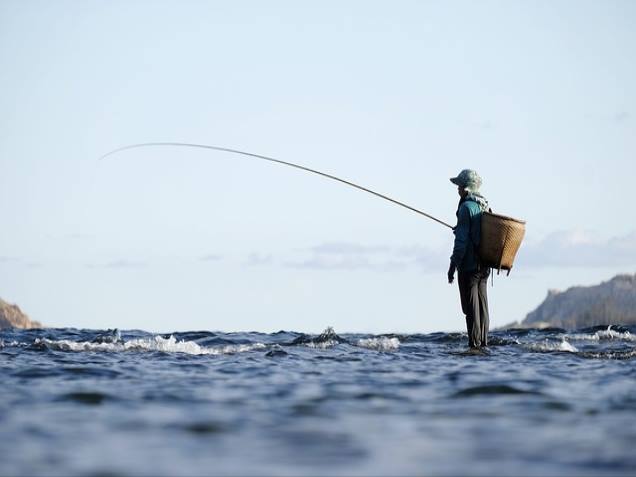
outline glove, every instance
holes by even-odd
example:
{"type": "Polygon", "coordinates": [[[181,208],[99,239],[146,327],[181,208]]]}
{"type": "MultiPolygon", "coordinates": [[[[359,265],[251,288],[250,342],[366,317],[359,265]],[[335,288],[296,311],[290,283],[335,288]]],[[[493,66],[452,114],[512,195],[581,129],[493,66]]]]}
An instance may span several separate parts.
{"type": "Polygon", "coordinates": [[[449,267],[447,275],[448,279],[448,283],[451,284],[454,282],[454,277],[456,269],[456,266],[451,262],[450,266],[449,267]]]}

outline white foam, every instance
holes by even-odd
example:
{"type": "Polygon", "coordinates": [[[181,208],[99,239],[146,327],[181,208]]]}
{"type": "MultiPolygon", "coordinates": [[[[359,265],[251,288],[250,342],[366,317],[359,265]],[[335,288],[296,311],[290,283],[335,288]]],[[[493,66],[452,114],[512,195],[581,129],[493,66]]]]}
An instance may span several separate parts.
{"type": "Polygon", "coordinates": [[[379,351],[393,351],[398,349],[400,345],[399,339],[395,337],[390,338],[386,337],[381,337],[377,338],[373,338],[363,339],[358,340],[357,345],[358,346],[379,351]]]}
{"type": "Polygon", "coordinates": [[[4,340],[0,340],[0,348],[7,347],[17,347],[21,345],[22,344],[18,342],[14,340],[13,340],[9,342],[5,342],[4,340]]]}
{"type": "Polygon", "coordinates": [[[339,344],[340,343],[336,340],[326,340],[328,341],[324,341],[314,342],[312,341],[305,343],[306,346],[311,348],[320,349],[324,349],[331,348],[339,344]]]}
{"type": "Polygon", "coordinates": [[[578,352],[579,350],[569,342],[564,339],[562,341],[557,343],[546,340],[542,343],[534,343],[529,345],[530,349],[534,351],[553,351],[574,352],[578,352]]]}
{"type": "Polygon", "coordinates": [[[586,334],[582,333],[578,334],[567,335],[569,339],[576,340],[596,341],[605,340],[613,340],[632,341],[636,341],[636,336],[632,334],[628,331],[622,332],[612,330],[611,325],[605,330],[599,330],[592,334],[586,334]]]}
{"type": "Polygon", "coordinates": [[[624,352],[608,352],[588,353],[584,353],[584,356],[589,358],[608,359],[628,359],[636,357],[636,349],[630,351],[624,352]]]}
{"type": "Polygon", "coordinates": [[[160,336],[155,336],[151,338],[146,338],[136,339],[119,343],[106,343],[78,342],[67,340],[51,340],[44,338],[35,340],[34,344],[43,343],[51,348],[66,351],[74,351],[78,352],[87,351],[115,352],[130,351],[158,351],[170,353],[182,353],[196,355],[221,355],[246,352],[265,348],[267,346],[261,343],[247,344],[228,345],[216,347],[203,347],[192,341],[178,340],[172,336],[166,339],[160,336]]]}
{"type": "Polygon", "coordinates": [[[611,329],[611,325],[607,330],[600,330],[595,333],[595,335],[598,335],[600,339],[607,339],[612,340],[616,339],[619,340],[632,341],[636,341],[636,336],[632,335],[629,331],[621,332],[616,331],[611,329]]]}

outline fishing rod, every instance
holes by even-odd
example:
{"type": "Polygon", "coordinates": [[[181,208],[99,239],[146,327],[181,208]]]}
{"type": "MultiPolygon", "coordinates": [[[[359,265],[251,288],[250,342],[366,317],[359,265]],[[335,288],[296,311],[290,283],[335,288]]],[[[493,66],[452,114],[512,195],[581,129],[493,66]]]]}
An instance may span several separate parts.
{"type": "Polygon", "coordinates": [[[452,229],[453,227],[447,223],[411,206],[387,196],[362,186],[335,176],[300,165],[261,155],[229,148],[207,145],[189,143],[171,142],[151,142],[128,145],[111,151],[99,158],[100,160],[123,151],[136,148],[162,146],[185,147],[206,149],[243,155],[275,163],[281,164],[316,174],[348,185],[369,193],[403,207],[424,216],[452,229]]]}

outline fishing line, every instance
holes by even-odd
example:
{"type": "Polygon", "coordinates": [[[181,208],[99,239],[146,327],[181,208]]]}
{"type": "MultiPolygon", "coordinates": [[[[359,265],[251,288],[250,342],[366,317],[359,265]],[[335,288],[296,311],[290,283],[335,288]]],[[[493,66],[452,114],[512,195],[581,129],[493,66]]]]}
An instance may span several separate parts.
{"type": "Polygon", "coordinates": [[[198,148],[238,154],[263,160],[288,166],[319,175],[345,184],[358,189],[369,193],[403,207],[435,221],[447,227],[452,229],[453,227],[447,223],[411,206],[390,197],[344,179],[300,165],[261,155],[229,148],[207,145],[189,143],[171,142],[150,142],[130,145],[119,148],[109,152],[99,158],[100,160],[120,152],[131,149],[145,147],[165,146],[182,147],[198,148]]]}

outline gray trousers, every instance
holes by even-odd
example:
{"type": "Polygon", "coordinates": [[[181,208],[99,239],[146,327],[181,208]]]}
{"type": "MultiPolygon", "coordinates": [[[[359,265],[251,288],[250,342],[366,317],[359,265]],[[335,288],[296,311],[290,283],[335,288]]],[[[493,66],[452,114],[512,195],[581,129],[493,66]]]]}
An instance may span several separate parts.
{"type": "Polygon", "coordinates": [[[458,281],[462,310],[465,315],[470,347],[474,347],[487,346],[488,342],[489,316],[487,294],[487,281],[491,270],[487,268],[483,270],[478,269],[470,272],[458,272],[458,281]]]}

